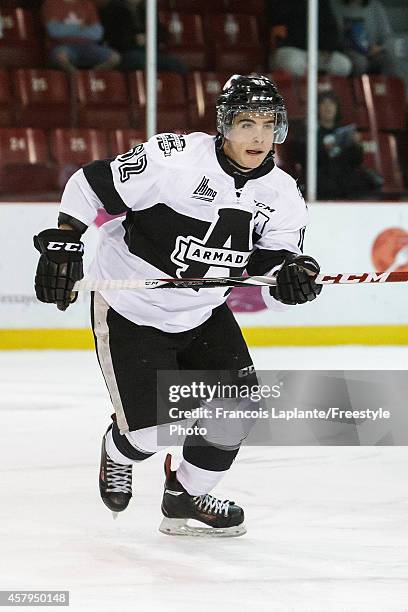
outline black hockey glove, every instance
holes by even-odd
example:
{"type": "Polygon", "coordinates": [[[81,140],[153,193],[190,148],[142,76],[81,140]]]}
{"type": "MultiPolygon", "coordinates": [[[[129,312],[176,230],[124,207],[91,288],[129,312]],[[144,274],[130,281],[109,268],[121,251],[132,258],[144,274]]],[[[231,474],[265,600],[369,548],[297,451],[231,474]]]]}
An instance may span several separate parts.
{"type": "Polygon", "coordinates": [[[322,285],[316,284],[314,280],[315,276],[320,273],[320,267],[314,258],[309,256],[292,254],[287,256],[284,263],[276,276],[277,286],[270,289],[271,296],[283,303],[292,305],[305,303],[314,300],[320,293],[322,289],[322,285]]]}
{"type": "Polygon", "coordinates": [[[37,298],[42,302],[57,304],[58,310],[66,310],[69,305],[76,300],[78,294],[71,292],[75,282],[83,277],[83,266],[82,261],[84,246],[80,239],[80,233],[74,230],[47,229],[34,236],[34,246],[41,254],[38,264],[35,279],[35,290],[37,298]]]}

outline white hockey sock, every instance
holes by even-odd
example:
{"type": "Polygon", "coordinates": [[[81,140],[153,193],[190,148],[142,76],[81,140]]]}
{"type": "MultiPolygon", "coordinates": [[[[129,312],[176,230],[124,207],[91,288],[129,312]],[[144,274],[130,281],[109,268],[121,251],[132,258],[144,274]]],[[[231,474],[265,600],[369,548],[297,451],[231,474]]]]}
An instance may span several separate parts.
{"type": "Polygon", "coordinates": [[[135,463],[139,463],[131,459],[122,454],[118,449],[113,440],[112,431],[110,428],[106,435],[105,441],[106,451],[110,459],[116,463],[123,465],[129,465],[135,463]]]}
{"type": "Polygon", "coordinates": [[[160,433],[162,430],[164,437],[169,428],[169,424],[163,424],[165,425],[153,426],[130,432],[125,434],[128,440],[134,447],[142,452],[149,454],[154,453],[160,450],[167,448],[168,445],[163,445],[159,444],[158,440],[160,437],[160,433]]]}
{"type": "MultiPolygon", "coordinates": [[[[168,428],[168,424],[164,426],[154,426],[126,433],[124,435],[132,447],[137,451],[144,454],[147,458],[152,454],[167,447],[158,443],[158,432],[161,427],[168,428]]],[[[133,459],[127,456],[120,451],[115,443],[113,436],[112,429],[110,429],[106,436],[106,451],[109,457],[116,463],[124,465],[129,465],[134,463],[138,463],[144,459],[143,454],[140,459],[133,459]]]]}
{"type": "Polygon", "coordinates": [[[195,466],[187,461],[183,458],[177,470],[177,479],[190,495],[199,496],[210,492],[218,483],[228,471],[210,471],[195,466]]]}

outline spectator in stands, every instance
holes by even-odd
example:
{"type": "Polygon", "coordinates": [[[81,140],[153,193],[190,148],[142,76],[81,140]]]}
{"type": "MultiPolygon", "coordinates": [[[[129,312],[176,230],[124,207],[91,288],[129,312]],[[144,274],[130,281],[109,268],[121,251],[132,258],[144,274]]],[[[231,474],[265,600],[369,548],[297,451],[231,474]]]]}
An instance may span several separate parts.
{"type": "MultiPolygon", "coordinates": [[[[145,2],[140,0],[92,0],[99,12],[100,18],[105,30],[105,40],[107,44],[117,50],[122,56],[121,68],[125,71],[144,70],[146,65],[146,15],[145,2]]],[[[180,58],[166,53],[165,47],[167,32],[163,24],[159,20],[158,25],[158,49],[157,62],[158,70],[174,72],[185,74],[187,70],[186,66],[180,58]]]]}
{"type": "Polygon", "coordinates": [[[342,36],[345,52],[352,62],[353,68],[353,74],[358,75],[365,73],[379,73],[391,75],[396,73],[395,60],[386,47],[387,40],[394,35],[385,9],[379,0],[331,0],[333,10],[342,36]]]}
{"type": "MultiPolygon", "coordinates": [[[[340,108],[337,96],[331,91],[321,92],[318,98],[318,132],[317,136],[318,152],[317,198],[322,200],[355,199],[371,198],[379,192],[383,183],[382,178],[363,164],[363,149],[360,135],[356,130],[355,125],[342,126],[340,119],[340,108]]],[[[306,130],[303,122],[298,132],[293,135],[293,152],[297,162],[304,168],[306,163],[306,130]]]]}
{"type": "MultiPolygon", "coordinates": [[[[307,69],[307,0],[275,2],[269,0],[267,4],[269,23],[271,27],[271,38],[278,47],[270,53],[270,66],[272,70],[283,69],[297,76],[305,76],[307,69]]],[[[340,34],[329,4],[329,0],[319,0],[319,53],[318,58],[320,71],[333,75],[346,76],[350,74],[352,67],[350,59],[341,51],[340,34]]]]}
{"type": "Polygon", "coordinates": [[[103,38],[103,29],[94,6],[89,0],[45,0],[42,9],[42,17],[50,42],[50,58],[52,65],[71,73],[80,68],[99,70],[107,70],[114,69],[119,63],[121,59],[119,52],[97,43],[103,38]]]}

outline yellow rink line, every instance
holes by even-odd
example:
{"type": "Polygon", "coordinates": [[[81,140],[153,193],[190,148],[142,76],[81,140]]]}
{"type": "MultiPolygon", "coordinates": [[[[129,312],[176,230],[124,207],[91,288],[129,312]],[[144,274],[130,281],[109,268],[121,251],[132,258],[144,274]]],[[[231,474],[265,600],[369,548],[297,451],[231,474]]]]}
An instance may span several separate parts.
{"type": "MultiPolygon", "coordinates": [[[[394,325],[374,325],[372,326],[342,326],[298,327],[259,327],[243,328],[244,336],[250,346],[312,346],[353,344],[370,345],[408,345],[408,326],[394,325]]],[[[93,338],[90,329],[80,328],[82,329],[0,329],[0,350],[35,349],[93,349],[93,338]]]]}

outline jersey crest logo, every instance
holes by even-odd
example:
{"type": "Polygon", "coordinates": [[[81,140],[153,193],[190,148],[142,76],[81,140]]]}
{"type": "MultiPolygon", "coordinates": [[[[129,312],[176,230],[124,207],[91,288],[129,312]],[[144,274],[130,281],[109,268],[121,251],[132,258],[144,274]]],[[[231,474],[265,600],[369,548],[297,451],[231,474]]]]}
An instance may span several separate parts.
{"type": "Polygon", "coordinates": [[[173,151],[182,152],[185,148],[186,144],[184,136],[169,133],[157,136],[157,140],[159,148],[163,152],[166,157],[171,155],[173,151]]]}
{"type": "Polygon", "coordinates": [[[245,268],[251,254],[252,248],[251,229],[252,213],[230,209],[220,209],[215,219],[208,229],[205,236],[201,238],[194,236],[178,236],[175,243],[175,248],[170,258],[178,267],[176,275],[180,277],[200,278],[205,276],[211,267],[224,268],[237,275],[245,268]]]}
{"type": "Polygon", "coordinates": [[[235,268],[243,269],[249,260],[250,252],[246,251],[237,251],[229,248],[215,247],[207,246],[204,241],[191,236],[186,238],[178,237],[176,241],[176,248],[172,256],[172,260],[186,269],[188,265],[194,262],[202,263],[209,267],[213,266],[235,268]]]}
{"type": "Polygon", "coordinates": [[[197,188],[193,192],[192,198],[209,202],[213,202],[217,194],[217,191],[213,189],[208,186],[209,180],[205,175],[201,181],[197,188]]]}

